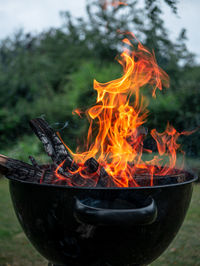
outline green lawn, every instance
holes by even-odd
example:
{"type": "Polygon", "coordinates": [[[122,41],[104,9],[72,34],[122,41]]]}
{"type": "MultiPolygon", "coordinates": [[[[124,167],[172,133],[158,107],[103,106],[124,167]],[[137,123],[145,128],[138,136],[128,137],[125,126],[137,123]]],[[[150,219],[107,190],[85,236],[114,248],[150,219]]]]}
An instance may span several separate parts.
{"type": "Polygon", "coordinates": [[[13,209],[9,193],[8,184],[7,180],[3,179],[0,179],[0,266],[27,266],[32,265],[37,266],[48,265],[45,261],[35,250],[31,245],[25,236],[18,222],[13,209]]]}
{"type": "MultiPolygon", "coordinates": [[[[47,263],[34,249],[29,243],[21,229],[15,216],[10,199],[8,188],[8,182],[4,179],[0,179],[0,266],[29,266],[33,265],[38,266],[47,265],[47,263]]],[[[191,205],[187,215],[187,217],[178,235],[165,253],[155,262],[150,265],[155,266],[161,265],[164,266],[174,265],[195,266],[200,265],[200,185],[195,185],[194,192],[191,205]]]]}

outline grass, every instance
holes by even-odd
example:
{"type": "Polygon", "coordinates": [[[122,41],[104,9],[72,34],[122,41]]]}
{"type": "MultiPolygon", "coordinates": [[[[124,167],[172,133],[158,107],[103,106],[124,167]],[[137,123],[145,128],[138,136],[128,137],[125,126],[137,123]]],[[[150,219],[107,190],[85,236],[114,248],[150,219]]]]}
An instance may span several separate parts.
{"type": "Polygon", "coordinates": [[[18,222],[13,209],[9,193],[8,184],[7,180],[3,179],[0,179],[0,266],[27,266],[31,265],[35,266],[39,266],[48,265],[45,261],[35,250],[31,245],[25,236],[18,222]]]}
{"type": "MultiPolygon", "coordinates": [[[[40,266],[47,265],[47,263],[35,250],[31,245],[25,236],[15,216],[10,197],[8,187],[8,182],[4,179],[0,179],[0,266],[40,266]]],[[[163,255],[153,263],[150,265],[153,266],[186,265],[190,265],[195,266],[200,265],[200,207],[200,185],[195,185],[192,201],[185,221],[177,237],[163,255]]]]}

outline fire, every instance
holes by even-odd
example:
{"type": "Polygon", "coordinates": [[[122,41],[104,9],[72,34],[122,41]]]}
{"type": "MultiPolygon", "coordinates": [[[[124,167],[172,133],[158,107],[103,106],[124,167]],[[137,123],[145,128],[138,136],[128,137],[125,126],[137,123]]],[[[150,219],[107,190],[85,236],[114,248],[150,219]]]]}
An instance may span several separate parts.
{"type": "MultiPolygon", "coordinates": [[[[97,97],[96,104],[87,110],[86,113],[90,124],[87,139],[87,144],[84,151],[74,153],[68,148],[79,167],[76,172],[80,173],[82,177],[89,178],[83,174],[85,160],[93,157],[98,161],[99,165],[103,167],[112,179],[116,186],[123,187],[138,186],[135,177],[139,174],[145,174],[149,179],[149,185],[153,186],[153,180],[156,175],[162,176],[163,175],[172,174],[176,164],[176,153],[180,146],[177,142],[179,136],[185,134],[190,134],[187,132],[178,133],[168,122],[165,132],[159,133],[154,129],[151,130],[151,136],[156,142],[159,155],[154,156],[152,160],[148,161],[143,161],[143,152],[151,153],[153,151],[144,149],[143,144],[147,131],[144,126],[148,116],[147,104],[145,98],[141,93],[145,86],[152,87],[152,96],[155,97],[157,89],[162,90],[162,86],[169,87],[169,76],[157,65],[154,53],[152,53],[138,41],[137,47],[134,47],[129,39],[124,39],[123,42],[129,45],[130,49],[124,49],[117,61],[122,65],[124,74],[119,78],[105,83],[101,83],[94,80],[94,88],[97,92],[97,97]],[[164,165],[161,164],[167,156],[168,162],[164,165]]],[[[80,110],[75,112],[80,115],[80,110]]],[[[130,37],[135,37],[132,33],[130,37]]]]}
{"type": "Polygon", "coordinates": [[[117,8],[119,6],[124,5],[122,6],[127,6],[128,4],[124,2],[115,0],[110,0],[112,1],[107,0],[103,0],[102,2],[102,6],[103,10],[105,10],[109,7],[107,6],[113,6],[111,7],[117,8]]]}
{"type": "Polygon", "coordinates": [[[77,108],[78,109],[73,110],[72,113],[74,116],[75,114],[78,115],[81,119],[83,112],[84,114],[84,112],[77,108]]]}

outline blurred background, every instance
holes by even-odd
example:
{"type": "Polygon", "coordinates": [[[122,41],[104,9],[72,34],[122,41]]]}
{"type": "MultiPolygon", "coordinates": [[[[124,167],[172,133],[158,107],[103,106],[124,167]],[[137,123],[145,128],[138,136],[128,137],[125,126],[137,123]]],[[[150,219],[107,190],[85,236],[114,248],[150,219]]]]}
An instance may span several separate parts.
{"type": "MultiPolygon", "coordinates": [[[[73,110],[78,107],[85,110],[96,101],[96,93],[93,89],[93,79],[103,82],[119,77],[122,73],[121,66],[113,59],[121,52],[121,40],[125,37],[116,30],[127,31],[132,31],[142,43],[155,53],[158,64],[167,72],[170,78],[170,88],[157,92],[157,99],[152,99],[150,90],[144,90],[144,94],[149,100],[149,107],[150,113],[147,125],[149,129],[155,128],[160,132],[164,130],[168,120],[178,131],[191,130],[200,127],[200,36],[198,28],[200,24],[200,2],[196,0],[187,1],[169,0],[126,0],[127,5],[114,6],[105,8],[105,3],[113,1],[81,0],[74,1],[60,0],[34,0],[0,0],[0,149],[0,153],[26,161],[30,154],[43,161],[47,160],[42,150],[42,146],[30,130],[28,124],[29,119],[40,116],[45,117],[55,129],[62,129],[61,133],[66,143],[74,150],[81,137],[86,135],[88,127],[86,118],[80,118],[72,114],[73,110]]],[[[45,265],[44,261],[33,249],[28,243],[18,224],[11,208],[6,181],[1,179],[0,186],[0,265],[45,265]]],[[[198,251],[200,235],[199,224],[200,213],[198,207],[200,202],[199,187],[196,185],[193,201],[186,224],[177,239],[163,256],[151,265],[200,265],[200,256],[198,251]]],[[[200,173],[199,157],[200,153],[200,134],[198,130],[193,135],[181,137],[180,142],[187,155],[189,167],[200,173]]]]}

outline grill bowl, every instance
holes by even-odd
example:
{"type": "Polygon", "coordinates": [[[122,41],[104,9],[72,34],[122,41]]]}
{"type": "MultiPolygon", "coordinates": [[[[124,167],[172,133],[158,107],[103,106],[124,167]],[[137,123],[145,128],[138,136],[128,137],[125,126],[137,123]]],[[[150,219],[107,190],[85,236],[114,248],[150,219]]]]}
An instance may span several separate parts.
{"type": "Polygon", "coordinates": [[[184,172],[186,178],[184,182],[161,185],[150,187],[118,188],[87,188],[40,184],[31,183],[10,178],[10,192],[15,211],[19,221],[25,233],[33,245],[46,259],[55,264],[73,266],[83,266],[110,265],[114,266],[147,265],[156,259],[169,245],[177,233],[185,217],[192,195],[193,183],[198,177],[188,172],[184,172]]]}

